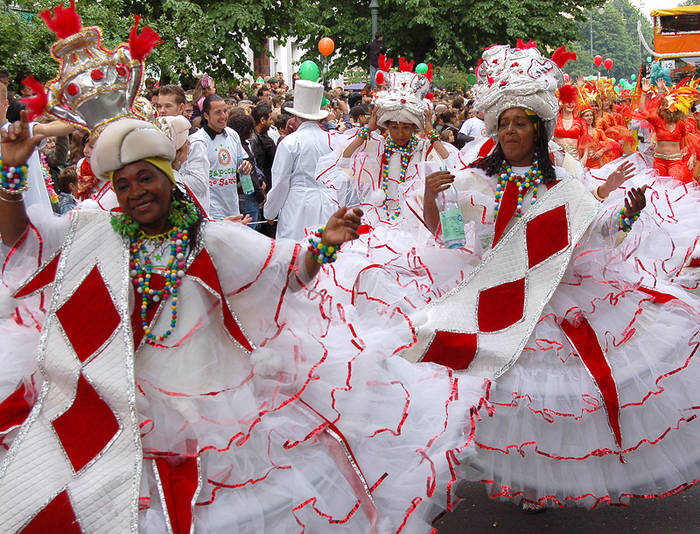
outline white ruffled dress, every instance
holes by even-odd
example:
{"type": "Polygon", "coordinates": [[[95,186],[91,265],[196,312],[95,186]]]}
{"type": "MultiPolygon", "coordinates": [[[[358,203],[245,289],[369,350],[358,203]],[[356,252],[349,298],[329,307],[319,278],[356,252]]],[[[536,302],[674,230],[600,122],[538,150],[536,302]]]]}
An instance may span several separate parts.
{"type": "MultiPolygon", "coordinates": [[[[430,532],[430,520],[456,502],[451,493],[457,455],[470,457],[478,411],[487,383],[479,378],[457,378],[447,369],[431,364],[413,365],[393,354],[412,341],[412,331],[404,315],[390,309],[361,315],[307,286],[299,263],[302,247],[294,242],[272,241],[236,223],[207,223],[188,260],[188,270],[180,288],[177,326],[161,347],[140,342],[140,319],[133,315],[134,293],[128,274],[128,246],[109,228],[109,214],[84,210],[39,227],[46,260],[55,257],[53,287],[42,285],[48,277],[31,277],[24,292],[42,290],[51,301],[38,353],[43,379],[34,409],[5,452],[0,452],[0,518],[9,532],[30,521],[55,526],[56,515],[46,511],[64,496],[84,532],[106,532],[138,526],[138,532],[246,532],[430,532]],[[97,270],[123,320],[103,344],[123,343],[124,362],[133,354],[133,382],[125,381],[133,399],[134,428],[119,414],[120,432],[86,466],[74,467],[85,444],[76,439],[77,425],[58,431],[59,440],[37,441],[37,427],[56,425],[56,412],[70,413],[79,403],[81,383],[74,365],[95,389],[100,403],[117,408],[116,394],[97,379],[105,347],[83,361],[79,347],[93,338],[93,319],[107,299],[87,296],[79,289],[85,281],[95,281],[97,270]],[[134,430],[141,459],[130,476],[128,461],[117,462],[116,474],[105,467],[127,433],[134,430]],[[75,469],[66,471],[65,459],[69,458],[75,469]]],[[[169,300],[150,321],[156,335],[170,326],[169,300]]],[[[15,347],[35,354],[35,338],[15,347]]]]}

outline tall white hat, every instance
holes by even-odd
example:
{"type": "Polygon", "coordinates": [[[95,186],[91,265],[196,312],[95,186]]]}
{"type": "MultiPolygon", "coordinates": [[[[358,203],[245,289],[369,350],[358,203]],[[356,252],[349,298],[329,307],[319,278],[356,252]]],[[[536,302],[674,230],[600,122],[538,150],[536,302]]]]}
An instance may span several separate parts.
{"type": "Polygon", "coordinates": [[[323,97],[323,86],[317,83],[305,80],[296,80],[294,88],[294,101],[293,108],[286,110],[290,113],[305,119],[314,120],[322,120],[328,116],[328,111],[320,109],[323,97]]]}

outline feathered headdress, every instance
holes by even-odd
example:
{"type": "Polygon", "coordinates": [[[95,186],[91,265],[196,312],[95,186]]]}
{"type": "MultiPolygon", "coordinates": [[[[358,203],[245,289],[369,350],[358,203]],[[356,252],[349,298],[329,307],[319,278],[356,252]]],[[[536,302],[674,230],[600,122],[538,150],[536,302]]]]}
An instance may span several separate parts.
{"type": "Polygon", "coordinates": [[[559,104],[555,92],[564,82],[563,74],[555,61],[542,55],[533,43],[518,42],[519,47],[513,48],[507,45],[494,45],[485,50],[476,71],[477,83],[474,87],[476,98],[476,108],[485,112],[484,119],[488,135],[493,137],[497,135],[498,119],[502,112],[513,107],[523,107],[536,113],[543,121],[547,133],[551,139],[559,108],[559,104]]]}
{"type": "Polygon", "coordinates": [[[700,100],[700,92],[696,89],[688,84],[690,78],[686,78],[673,87],[668,88],[668,92],[662,97],[667,108],[672,112],[679,111],[685,115],[689,114],[695,101],[700,100]]]}
{"type": "Polygon", "coordinates": [[[47,26],[55,33],[58,40],[51,48],[52,57],[60,64],[58,76],[47,84],[47,91],[31,77],[24,81],[34,89],[36,96],[26,101],[32,117],[46,113],[81,128],[91,131],[93,143],[99,133],[109,122],[122,117],[134,117],[132,106],[140,88],[144,70],[144,59],[161,40],[156,32],[146,26],[138,34],[139,16],[135,16],[135,23],[131,30],[128,45],[122,44],[113,51],[102,46],[102,30],[98,27],[82,28],[80,17],[75,8],[75,0],[71,0],[70,7],[59,6],[39,13],[47,26]]]}
{"type": "Polygon", "coordinates": [[[375,100],[378,110],[378,124],[382,126],[392,121],[411,123],[421,130],[424,128],[425,117],[432,95],[429,91],[433,73],[432,64],[428,64],[428,71],[424,74],[413,72],[415,61],[408,62],[404,57],[399,57],[399,72],[390,71],[392,60],[381,55],[379,59],[379,69],[375,79],[377,83],[385,88],[376,95],[375,100]]]}

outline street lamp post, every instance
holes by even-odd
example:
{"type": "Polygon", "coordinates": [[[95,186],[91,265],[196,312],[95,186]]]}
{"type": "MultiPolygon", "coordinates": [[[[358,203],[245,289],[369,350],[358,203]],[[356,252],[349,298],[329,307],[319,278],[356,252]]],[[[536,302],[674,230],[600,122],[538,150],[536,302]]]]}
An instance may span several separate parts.
{"type": "Polygon", "coordinates": [[[378,0],[371,0],[369,6],[371,15],[372,25],[372,34],[371,39],[373,39],[377,32],[377,22],[379,7],[378,0]]]}

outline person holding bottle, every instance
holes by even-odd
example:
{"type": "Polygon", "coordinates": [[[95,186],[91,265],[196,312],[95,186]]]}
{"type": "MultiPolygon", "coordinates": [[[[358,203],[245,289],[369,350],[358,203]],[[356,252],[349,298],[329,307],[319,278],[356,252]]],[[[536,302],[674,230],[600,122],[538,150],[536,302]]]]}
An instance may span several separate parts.
{"type": "Polygon", "coordinates": [[[484,110],[487,133],[497,141],[494,151],[457,175],[442,170],[426,177],[423,218],[434,233],[440,225],[439,195],[455,186],[471,239],[476,243],[474,254],[462,253],[451,269],[466,271],[465,279],[411,317],[418,341],[400,354],[411,361],[440,363],[453,369],[457,377],[480,376],[494,379],[489,397],[495,414],[476,429],[477,458],[462,463],[461,475],[485,481],[492,496],[520,500],[524,511],[539,511],[544,506],[627,504],[632,497],[661,497],[693,486],[700,474],[700,427],[697,423],[697,388],[700,300],[678,287],[662,281],[648,288],[620,245],[634,225],[636,232],[654,221],[644,211],[646,186],[628,187],[626,197],[603,198],[635,174],[623,163],[593,192],[551,161],[547,148],[557,119],[556,89],[564,82],[560,67],[531,47],[492,46],[485,51],[477,73],[476,96],[478,108],[484,110]],[[480,258],[474,269],[470,260],[480,258]]]}

